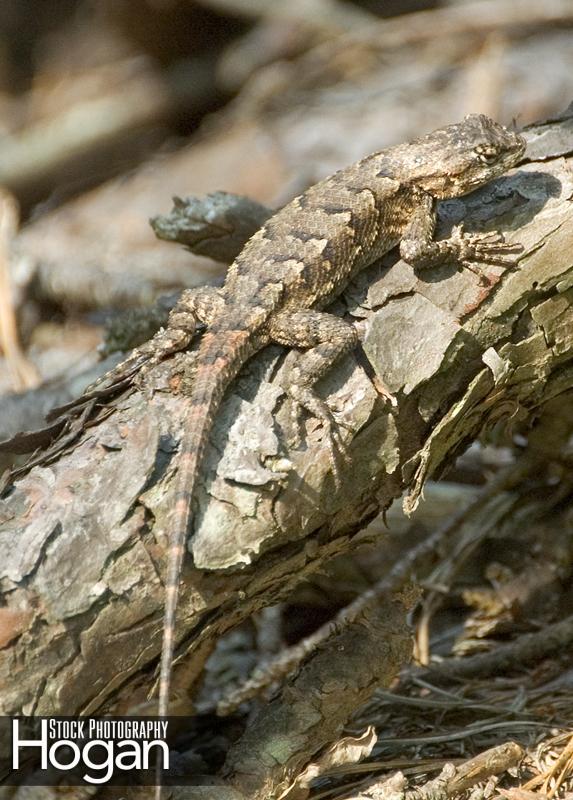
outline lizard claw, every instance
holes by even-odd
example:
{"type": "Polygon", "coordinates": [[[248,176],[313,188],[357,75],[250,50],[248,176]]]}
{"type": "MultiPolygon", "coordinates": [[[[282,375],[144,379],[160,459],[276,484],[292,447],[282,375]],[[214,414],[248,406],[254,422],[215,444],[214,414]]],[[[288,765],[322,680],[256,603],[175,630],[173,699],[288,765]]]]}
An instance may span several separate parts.
{"type": "Polygon", "coordinates": [[[149,371],[169,355],[184,349],[188,344],[191,338],[188,333],[180,329],[174,329],[166,328],[157,332],[154,337],[132,351],[128,357],[87,387],[84,393],[89,393],[93,391],[103,389],[130,378],[133,384],[141,388],[149,371]]]}
{"type": "Polygon", "coordinates": [[[497,282],[498,277],[492,278],[486,275],[478,265],[485,264],[509,268],[515,266],[516,262],[515,256],[523,252],[523,246],[517,243],[507,243],[502,233],[496,231],[485,233],[475,233],[469,234],[464,231],[463,223],[454,227],[451,240],[455,243],[457,251],[457,259],[461,267],[470,271],[478,276],[482,284],[490,286],[497,282]]]}
{"type": "Polygon", "coordinates": [[[458,259],[462,267],[468,269],[478,275],[482,281],[486,277],[480,269],[474,263],[502,266],[508,268],[514,266],[516,262],[515,256],[523,252],[523,245],[516,243],[507,243],[500,232],[479,233],[469,234],[465,233],[462,225],[457,225],[453,231],[452,240],[456,243],[458,251],[458,259]]]}
{"type": "Polygon", "coordinates": [[[99,377],[85,388],[83,394],[91,394],[91,393],[105,390],[128,379],[137,380],[132,376],[136,376],[143,367],[148,356],[138,348],[129,355],[129,357],[121,362],[104,374],[99,377]]]}
{"type": "Polygon", "coordinates": [[[328,419],[324,417],[321,418],[324,432],[324,439],[329,451],[329,458],[336,491],[340,491],[342,487],[341,463],[348,464],[350,460],[350,454],[346,443],[341,435],[340,428],[350,431],[354,430],[350,426],[340,421],[336,421],[329,409],[328,414],[328,419]]]}
{"type": "Polygon", "coordinates": [[[389,403],[391,407],[396,408],[398,404],[398,401],[395,395],[393,395],[385,384],[378,376],[374,375],[372,379],[372,382],[378,394],[382,397],[384,401],[389,403]]]}
{"type": "Polygon", "coordinates": [[[290,386],[289,393],[291,395],[293,428],[297,434],[289,440],[289,446],[298,446],[302,440],[301,433],[301,409],[305,409],[323,425],[324,439],[329,451],[329,457],[336,489],[340,489],[342,485],[340,466],[340,461],[349,462],[348,448],[340,433],[340,427],[352,433],[353,428],[345,422],[336,419],[328,405],[313,392],[305,387],[290,386]]]}

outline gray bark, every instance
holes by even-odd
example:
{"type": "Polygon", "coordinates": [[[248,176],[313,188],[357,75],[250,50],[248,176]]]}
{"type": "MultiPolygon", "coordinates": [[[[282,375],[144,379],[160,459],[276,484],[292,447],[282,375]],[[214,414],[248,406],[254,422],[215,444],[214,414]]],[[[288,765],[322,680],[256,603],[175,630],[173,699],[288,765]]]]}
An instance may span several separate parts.
{"type": "MultiPolygon", "coordinates": [[[[179,630],[184,656],[178,683],[191,686],[218,637],[258,610],[287,596],[293,586],[334,556],[352,550],[355,535],[409,486],[406,510],[415,509],[428,476],[436,475],[481,431],[503,420],[514,423],[537,414],[545,402],[573,388],[573,195],[571,118],[565,118],[530,131],[537,161],[528,163],[469,198],[443,203],[440,234],[463,217],[467,230],[502,229],[510,241],[520,241],[526,249],[515,270],[487,269],[495,284],[480,285],[475,275],[447,266],[420,276],[393,255],[366,271],[336,305],[336,312],[350,311],[364,335],[364,348],[374,372],[398,398],[395,409],[380,397],[358,354],[346,357],[319,388],[352,432],[347,434],[350,458],[341,468],[344,488],[336,492],[321,427],[307,419],[304,443],[299,449],[288,449],[289,410],[281,395],[279,370],[285,353],[271,346],[247,366],[230,389],[214,429],[202,474],[180,601],[179,630]]],[[[145,392],[135,391],[109,403],[111,411],[51,463],[33,468],[0,503],[0,586],[5,599],[0,611],[0,713],[74,714],[110,710],[126,713],[148,697],[161,643],[164,560],[178,443],[184,423],[186,401],[170,389],[191,353],[156,367],[145,392]]]]}

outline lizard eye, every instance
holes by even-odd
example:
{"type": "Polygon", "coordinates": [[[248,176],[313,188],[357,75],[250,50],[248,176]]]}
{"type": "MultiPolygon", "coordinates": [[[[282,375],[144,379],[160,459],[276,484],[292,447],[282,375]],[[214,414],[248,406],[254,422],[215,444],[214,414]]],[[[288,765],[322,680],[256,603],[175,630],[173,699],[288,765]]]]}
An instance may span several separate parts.
{"type": "Polygon", "coordinates": [[[480,162],[490,165],[496,162],[499,156],[499,152],[497,148],[493,145],[483,144],[485,145],[478,145],[474,150],[480,162]]]}

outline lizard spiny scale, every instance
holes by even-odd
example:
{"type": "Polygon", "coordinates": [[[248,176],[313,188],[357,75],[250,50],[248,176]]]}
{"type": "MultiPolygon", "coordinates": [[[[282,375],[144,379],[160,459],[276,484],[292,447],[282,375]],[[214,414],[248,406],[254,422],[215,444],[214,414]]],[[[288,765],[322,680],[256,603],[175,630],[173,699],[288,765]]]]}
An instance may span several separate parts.
{"type": "Polygon", "coordinates": [[[418,269],[426,269],[452,259],[475,272],[474,262],[512,265],[518,248],[479,234],[466,235],[460,228],[451,239],[435,242],[436,201],[465,195],[516,165],[525,150],[525,139],[483,115],[470,115],[458,124],[448,126],[410,142],[375,153],[321,181],[277,212],[247,243],[229,269],[225,283],[218,293],[215,319],[206,321],[207,329],[197,353],[195,385],[191,393],[180,453],[169,547],[163,646],[159,687],[159,715],[167,715],[175,633],[175,620],[180,572],[190,525],[190,509],[194,488],[210,431],[225,391],[246,361],[271,341],[303,350],[285,381],[285,390],[294,400],[322,420],[327,432],[334,430],[332,415],[325,403],[314,393],[313,385],[337,359],[357,342],[353,326],[322,311],[359,271],[400,243],[401,257],[418,269]]]}

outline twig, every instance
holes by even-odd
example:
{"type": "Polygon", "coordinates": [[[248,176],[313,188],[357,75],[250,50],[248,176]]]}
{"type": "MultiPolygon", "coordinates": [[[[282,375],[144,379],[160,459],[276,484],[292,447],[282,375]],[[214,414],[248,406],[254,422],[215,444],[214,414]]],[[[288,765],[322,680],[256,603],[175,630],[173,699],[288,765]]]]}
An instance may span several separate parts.
{"type": "Polygon", "coordinates": [[[524,756],[524,750],[515,742],[507,742],[484,752],[456,767],[452,765],[445,765],[440,776],[414,791],[406,793],[406,800],[425,800],[431,798],[437,800],[441,797],[446,798],[461,793],[494,775],[499,775],[518,764],[524,756]]]}
{"type": "Polygon", "coordinates": [[[464,658],[450,658],[432,666],[413,670],[410,677],[422,676],[436,681],[482,677],[501,674],[516,670],[560,652],[565,652],[573,641],[573,615],[551,625],[540,631],[523,635],[511,643],[498,646],[495,651],[464,658]]]}
{"type": "Polygon", "coordinates": [[[367,609],[353,625],[349,625],[335,637],[314,653],[300,668],[297,674],[251,721],[241,739],[229,750],[224,771],[231,785],[252,800],[261,800],[285,794],[304,766],[326,745],[336,740],[355,709],[367,701],[377,686],[388,686],[411,657],[411,634],[407,624],[408,600],[389,597],[376,609],[367,609]]]}
{"type": "Polygon", "coordinates": [[[530,791],[535,789],[541,784],[543,784],[543,793],[549,798],[553,798],[564,781],[571,772],[573,765],[573,735],[572,735],[561,753],[554,763],[550,765],[548,769],[535,776],[520,787],[525,791],[530,791]],[[551,784],[551,779],[556,779],[552,787],[551,784]]]}
{"type": "Polygon", "coordinates": [[[388,779],[370,786],[365,792],[348,799],[351,800],[409,800],[445,800],[461,793],[493,776],[498,776],[520,763],[525,751],[517,744],[511,741],[490,749],[456,766],[451,763],[446,763],[439,776],[420,787],[409,791],[405,791],[405,779],[402,773],[396,773],[388,779]]]}
{"type": "Polygon", "coordinates": [[[18,390],[27,389],[37,385],[39,378],[37,371],[30,361],[26,358],[20,346],[15,312],[12,300],[10,273],[10,250],[11,242],[17,231],[18,225],[18,206],[12,195],[5,190],[1,190],[0,195],[0,349],[5,353],[8,366],[12,376],[14,388],[18,390]]]}
{"type": "Polygon", "coordinates": [[[401,15],[393,19],[385,20],[379,27],[371,28],[367,33],[383,50],[421,43],[437,38],[451,37],[452,40],[465,34],[485,34],[495,31],[513,32],[543,25],[564,23],[573,19],[573,8],[569,0],[547,0],[542,4],[534,0],[476,0],[459,5],[453,5],[401,15]]]}
{"type": "Polygon", "coordinates": [[[270,685],[280,680],[293,671],[313,651],[360,616],[366,608],[376,606],[385,594],[395,592],[406,584],[415,571],[432,563],[434,558],[459,531],[462,525],[476,513],[480,513],[488,501],[519,483],[532,467],[525,457],[517,464],[500,473],[469,506],[458,513],[445,525],[410,551],[381,579],[371,588],[339,612],[334,619],[324,624],[312,634],[270,661],[257,668],[249,679],[235,690],[220,699],[217,705],[217,713],[222,716],[231,714],[243,703],[259,694],[270,685]]]}
{"type": "Polygon", "coordinates": [[[97,149],[104,148],[124,137],[166,118],[182,105],[197,107],[212,101],[212,68],[209,58],[198,57],[181,73],[174,71],[158,79],[152,74],[142,74],[131,76],[117,86],[113,86],[102,96],[88,99],[76,106],[62,110],[58,115],[40,120],[14,135],[5,136],[0,154],[0,182],[26,197],[32,187],[55,181],[62,169],[71,159],[85,157],[97,149]]]}

